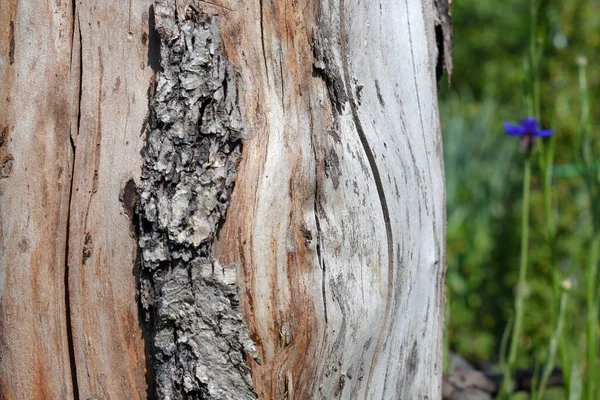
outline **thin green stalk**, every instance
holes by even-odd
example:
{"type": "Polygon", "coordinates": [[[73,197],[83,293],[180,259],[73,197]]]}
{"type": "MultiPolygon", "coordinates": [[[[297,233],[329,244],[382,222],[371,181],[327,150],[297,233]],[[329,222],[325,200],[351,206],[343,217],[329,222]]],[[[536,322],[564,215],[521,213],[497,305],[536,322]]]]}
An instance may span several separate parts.
{"type": "Polygon", "coordinates": [[[579,145],[581,152],[581,158],[580,163],[582,163],[586,172],[586,179],[589,178],[589,173],[593,163],[592,147],[590,141],[589,129],[590,125],[590,110],[588,94],[587,73],[587,57],[581,56],[577,58],[578,70],[579,89],[581,105],[579,145]]]}
{"type": "Polygon", "coordinates": [[[540,164],[543,181],[543,193],[545,221],[545,235],[546,243],[550,259],[549,264],[551,273],[552,295],[551,321],[554,326],[557,322],[557,315],[560,293],[560,283],[561,279],[559,271],[555,268],[556,258],[556,227],[554,217],[554,211],[552,205],[552,186],[554,167],[553,163],[555,146],[555,137],[553,136],[542,142],[542,151],[540,157],[540,164]]]}
{"type": "Polygon", "coordinates": [[[499,361],[501,366],[505,366],[506,364],[506,350],[508,343],[509,335],[513,325],[513,319],[509,318],[506,326],[503,333],[500,344],[499,361]]]}
{"type": "Polygon", "coordinates": [[[524,301],[525,297],[528,259],[529,223],[530,188],[531,174],[531,161],[528,156],[525,161],[523,189],[522,220],[521,254],[519,272],[519,277],[515,305],[515,322],[513,328],[508,363],[512,370],[516,361],[522,327],[524,312],[524,301]]]}
{"type": "Polygon", "coordinates": [[[573,389],[571,386],[573,371],[574,373],[572,366],[578,363],[573,361],[572,352],[573,347],[572,345],[573,341],[568,332],[573,330],[571,327],[572,323],[568,323],[566,331],[567,333],[561,336],[559,343],[559,350],[561,359],[562,373],[566,392],[569,393],[569,399],[573,389]]]}
{"type": "Polygon", "coordinates": [[[581,400],[582,388],[582,379],[581,366],[576,362],[571,363],[571,373],[569,381],[569,400],[581,400]]]}
{"type": "Polygon", "coordinates": [[[538,55],[537,41],[538,21],[538,9],[539,7],[538,0],[530,0],[530,10],[529,55],[529,79],[531,87],[530,90],[531,101],[530,106],[530,116],[540,119],[540,93],[539,70],[539,64],[541,57],[541,51],[538,55]]]}
{"type": "Polygon", "coordinates": [[[552,184],[554,171],[554,167],[553,163],[555,146],[555,137],[553,136],[543,142],[543,149],[541,159],[543,179],[543,189],[546,230],[546,236],[552,255],[551,261],[554,265],[554,243],[556,232],[553,209],[552,208],[552,184]]]}
{"type": "Polygon", "coordinates": [[[504,375],[503,383],[500,392],[504,394],[512,393],[512,372],[515,366],[522,328],[524,313],[524,304],[526,289],[526,285],[528,258],[529,224],[530,185],[531,177],[531,161],[528,154],[525,159],[523,187],[523,194],[521,234],[521,252],[519,272],[515,302],[515,311],[514,324],[512,329],[508,361],[503,369],[504,375]]]}
{"type": "Polygon", "coordinates": [[[591,242],[588,263],[586,269],[586,295],[587,317],[587,341],[588,345],[587,354],[587,367],[588,371],[587,378],[587,399],[597,399],[597,382],[598,378],[597,371],[597,347],[598,333],[597,335],[598,324],[596,296],[598,265],[600,242],[600,232],[596,232],[591,242]]]}
{"type": "Polygon", "coordinates": [[[547,383],[555,364],[555,359],[558,347],[559,340],[561,336],[564,324],[565,314],[568,296],[568,292],[564,291],[561,295],[558,319],[553,337],[552,337],[549,348],[549,352],[547,361],[543,369],[542,378],[539,387],[539,392],[537,392],[537,399],[542,400],[547,383]]]}
{"type": "Polygon", "coordinates": [[[513,319],[509,318],[505,327],[501,340],[500,347],[499,360],[503,377],[502,384],[496,399],[504,399],[508,394],[512,392],[512,372],[510,368],[506,362],[506,350],[510,333],[512,329],[513,323],[513,319]]]}

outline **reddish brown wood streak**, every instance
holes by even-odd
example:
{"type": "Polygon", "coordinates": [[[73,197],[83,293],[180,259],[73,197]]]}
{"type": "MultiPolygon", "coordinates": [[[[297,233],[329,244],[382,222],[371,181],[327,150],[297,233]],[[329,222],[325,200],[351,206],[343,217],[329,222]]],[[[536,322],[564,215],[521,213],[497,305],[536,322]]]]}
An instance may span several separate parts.
{"type": "Polygon", "coordinates": [[[246,122],[249,128],[232,202],[215,251],[222,263],[237,263],[240,267],[239,283],[243,290],[243,303],[246,321],[261,352],[262,364],[250,362],[255,389],[260,398],[286,399],[293,392],[294,398],[308,398],[316,369],[318,342],[321,321],[315,316],[315,299],[307,293],[307,280],[318,266],[315,262],[315,251],[306,246],[303,209],[312,211],[311,199],[314,195],[314,183],[302,160],[304,155],[297,149],[299,137],[309,134],[308,128],[303,126],[297,114],[307,113],[310,109],[308,96],[303,96],[311,90],[313,69],[312,30],[317,11],[317,2],[298,3],[291,1],[265,2],[262,10],[248,2],[245,9],[251,9],[254,14],[250,19],[234,12],[222,20],[222,38],[232,62],[245,71],[251,71],[250,81],[255,83],[256,91],[243,93],[243,102],[246,108],[246,122]],[[283,135],[287,165],[292,174],[288,184],[288,195],[291,203],[289,217],[276,223],[286,225],[287,238],[271,237],[271,260],[261,260],[268,266],[269,276],[257,276],[253,236],[258,231],[277,229],[274,221],[257,221],[257,189],[265,177],[264,172],[271,131],[265,99],[272,96],[272,91],[279,93],[286,129],[283,135]],[[284,265],[276,265],[281,240],[289,243],[284,265]],[[255,285],[258,279],[270,281],[270,292],[265,296],[255,285]],[[265,42],[267,74],[261,47],[253,38],[262,36],[265,42]],[[291,339],[288,344],[282,338],[282,329],[290,326],[291,339]],[[278,46],[281,50],[280,54],[268,52],[278,46]],[[262,18],[262,33],[259,25],[252,22],[262,18]],[[261,309],[268,309],[268,315],[256,311],[261,309]],[[269,304],[256,304],[257,298],[269,304]],[[268,332],[258,326],[269,326],[268,332]],[[283,286],[276,282],[286,282],[283,286]]]}
{"type": "Polygon", "coordinates": [[[149,7],[152,2],[142,1],[123,2],[104,0],[94,3],[78,2],[77,18],[81,36],[81,80],[80,114],[76,127],[76,152],[73,182],[74,191],[70,210],[69,279],[75,360],[80,396],[86,398],[97,396],[104,399],[120,399],[126,394],[133,399],[144,399],[147,395],[145,348],[141,326],[137,319],[137,302],[134,264],[136,243],[131,234],[129,216],[133,201],[130,188],[124,194],[124,183],[139,176],[141,159],[139,155],[143,142],[140,132],[147,109],[146,103],[135,99],[143,99],[148,91],[152,71],[148,64],[149,7]]]}
{"type": "Polygon", "coordinates": [[[70,107],[68,90],[70,81],[70,59],[61,55],[70,53],[70,4],[59,4],[41,7],[21,4],[17,7],[16,1],[7,1],[0,18],[1,41],[0,54],[4,57],[0,98],[0,161],[12,156],[12,170],[0,178],[0,201],[2,212],[0,223],[0,279],[4,281],[0,288],[0,398],[32,398],[47,399],[72,397],[65,305],[64,277],[69,190],[71,154],[69,143],[70,107]],[[32,48],[39,54],[32,60],[32,48]],[[49,24],[55,11],[58,18],[49,24]]]}

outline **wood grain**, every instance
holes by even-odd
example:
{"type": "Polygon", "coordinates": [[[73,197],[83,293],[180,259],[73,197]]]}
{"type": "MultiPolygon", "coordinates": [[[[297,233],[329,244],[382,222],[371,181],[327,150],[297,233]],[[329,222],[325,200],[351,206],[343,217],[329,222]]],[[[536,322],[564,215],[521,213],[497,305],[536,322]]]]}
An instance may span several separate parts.
{"type": "Polygon", "coordinates": [[[441,144],[436,102],[435,70],[436,52],[433,31],[433,6],[430,1],[340,2],[280,2],[258,1],[228,2],[233,11],[223,13],[224,37],[228,53],[245,80],[244,104],[249,128],[231,207],[217,247],[222,262],[239,264],[246,319],[263,361],[261,365],[252,364],[252,377],[260,398],[439,398],[441,390],[441,340],[443,297],[445,208],[441,144]],[[312,45],[316,29],[325,29],[331,49],[329,56],[340,71],[316,71],[312,45]],[[331,83],[340,74],[348,100],[337,111],[340,96],[332,97],[331,83]]]}
{"type": "Polygon", "coordinates": [[[73,397],[69,348],[65,282],[68,212],[73,151],[70,140],[70,118],[72,109],[70,61],[73,26],[72,5],[70,1],[43,2],[3,1],[0,10],[0,72],[0,238],[0,399],[67,399],[73,397]]]}
{"type": "Polygon", "coordinates": [[[79,396],[85,399],[96,396],[102,399],[144,399],[147,395],[145,351],[142,329],[138,317],[135,270],[136,244],[131,221],[131,206],[121,202],[128,181],[138,179],[141,167],[142,130],[148,107],[147,95],[153,74],[148,55],[150,32],[151,1],[116,1],[105,0],[93,2],[78,1],[77,6],[77,25],[81,39],[80,48],[81,75],[79,124],[74,137],[76,149],[70,217],[69,246],[69,287],[71,303],[71,315],[79,396]]]}

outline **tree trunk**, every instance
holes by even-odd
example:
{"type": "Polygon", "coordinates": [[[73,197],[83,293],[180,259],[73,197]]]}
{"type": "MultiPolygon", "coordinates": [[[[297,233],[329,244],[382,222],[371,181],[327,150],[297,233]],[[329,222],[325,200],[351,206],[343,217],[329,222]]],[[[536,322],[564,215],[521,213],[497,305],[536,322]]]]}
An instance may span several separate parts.
{"type": "Polygon", "coordinates": [[[441,398],[445,207],[442,154],[436,95],[436,24],[440,26],[442,52],[450,55],[447,3],[438,0],[395,0],[372,2],[353,0],[176,0],[82,1],[0,0],[0,399],[180,399],[441,398]]]}

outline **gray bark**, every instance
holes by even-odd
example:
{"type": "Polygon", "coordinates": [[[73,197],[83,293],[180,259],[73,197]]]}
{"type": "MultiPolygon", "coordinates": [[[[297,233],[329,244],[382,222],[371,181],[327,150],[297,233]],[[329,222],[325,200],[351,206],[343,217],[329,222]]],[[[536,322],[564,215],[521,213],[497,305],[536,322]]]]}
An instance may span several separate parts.
{"type": "Polygon", "coordinates": [[[157,75],[156,88],[150,107],[146,146],[143,151],[144,163],[140,180],[139,223],[139,244],[141,252],[141,298],[152,339],[153,365],[155,370],[157,395],[162,399],[256,399],[245,357],[258,358],[257,350],[243,321],[239,306],[239,289],[236,285],[236,267],[220,265],[213,257],[212,244],[226,214],[241,152],[241,137],[243,133],[236,74],[232,66],[224,56],[219,41],[218,25],[212,18],[198,15],[190,8],[186,16],[178,20],[174,2],[158,1],[155,5],[156,27],[160,37],[160,71],[157,75]]]}

